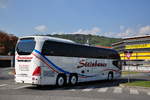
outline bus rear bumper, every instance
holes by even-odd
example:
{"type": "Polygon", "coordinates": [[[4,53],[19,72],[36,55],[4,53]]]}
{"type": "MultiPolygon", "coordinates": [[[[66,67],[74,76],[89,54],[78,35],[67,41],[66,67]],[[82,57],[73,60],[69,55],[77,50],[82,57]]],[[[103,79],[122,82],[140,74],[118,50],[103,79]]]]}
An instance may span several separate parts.
{"type": "Polygon", "coordinates": [[[40,77],[36,76],[37,77],[15,77],[15,82],[18,83],[23,83],[32,84],[37,85],[35,84],[39,85],[40,83],[40,77]]]}

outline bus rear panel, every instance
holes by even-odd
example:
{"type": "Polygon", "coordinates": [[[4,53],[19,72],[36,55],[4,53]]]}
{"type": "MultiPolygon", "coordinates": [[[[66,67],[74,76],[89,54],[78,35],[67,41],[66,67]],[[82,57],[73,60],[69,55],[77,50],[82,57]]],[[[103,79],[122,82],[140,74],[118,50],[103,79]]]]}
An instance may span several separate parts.
{"type": "Polygon", "coordinates": [[[36,40],[35,42],[34,38],[23,38],[25,39],[20,39],[18,42],[16,49],[15,62],[15,72],[16,70],[15,81],[18,83],[25,83],[36,84],[40,84],[40,81],[41,69],[40,65],[36,60],[33,54],[32,54],[36,46],[36,40]]]}

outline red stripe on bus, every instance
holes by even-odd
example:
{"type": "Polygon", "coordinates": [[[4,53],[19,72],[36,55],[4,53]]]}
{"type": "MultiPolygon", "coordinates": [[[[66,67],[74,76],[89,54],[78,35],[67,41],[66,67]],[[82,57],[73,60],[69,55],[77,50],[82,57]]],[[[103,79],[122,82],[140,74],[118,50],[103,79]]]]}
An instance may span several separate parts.
{"type": "Polygon", "coordinates": [[[49,68],[54,72],[60,73],[57,71],[44,61],[44,60],[32,53],[32,55],[33,55],[40,60],[45,63],[48,67],[49,68]]]}
{"type": "Polygon", "coordinates": [[[81,78],[87,78],[87,76],[78,76],[81,78]]]}

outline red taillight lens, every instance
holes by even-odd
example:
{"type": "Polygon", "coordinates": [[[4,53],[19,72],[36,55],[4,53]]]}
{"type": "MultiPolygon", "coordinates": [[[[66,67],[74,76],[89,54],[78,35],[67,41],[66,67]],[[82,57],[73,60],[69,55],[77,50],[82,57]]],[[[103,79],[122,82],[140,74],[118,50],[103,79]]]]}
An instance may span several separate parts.
{"type": "Polygon", "coordinates": [[[37,67],[33,73],[32,76],[40,76],[41,74],[41,68],[39,67],[37,67]]]}

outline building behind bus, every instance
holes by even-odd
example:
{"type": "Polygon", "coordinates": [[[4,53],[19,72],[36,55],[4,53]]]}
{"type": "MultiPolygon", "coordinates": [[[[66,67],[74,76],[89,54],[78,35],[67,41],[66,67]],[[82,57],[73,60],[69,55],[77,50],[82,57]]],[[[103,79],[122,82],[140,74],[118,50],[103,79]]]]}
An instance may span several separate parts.
{"type": "Polygon", "coordinates": [[[134,37],[124,38],[122,41],[112,44],[112,47],[118,51],[120,55],[122,61],[123,61],[122,65],[123,63],[123,69],[126,70],[138,71],[150,72],[150,36],[136,36],[138,37],[134,37]],[[130,53],[130,58],[128,58],[126,54],[127,52],[130,53]]]}

